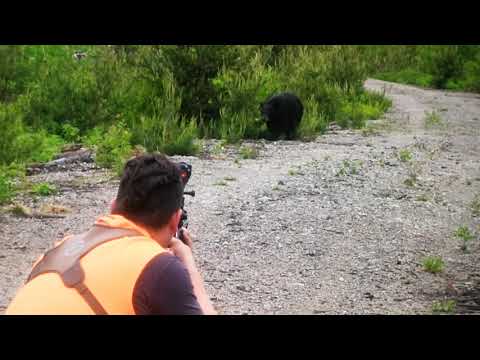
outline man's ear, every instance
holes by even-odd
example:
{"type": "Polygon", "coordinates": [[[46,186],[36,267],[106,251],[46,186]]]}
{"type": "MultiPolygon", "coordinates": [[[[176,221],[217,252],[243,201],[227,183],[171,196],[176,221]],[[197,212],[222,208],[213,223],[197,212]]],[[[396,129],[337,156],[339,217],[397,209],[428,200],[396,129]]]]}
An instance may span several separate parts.
{"type": "Polygon", "coordinates": [[[170,219],[169,223],[169,227],[172,232],[176,233],[178,228],[179,223],[181,218],[182,211],[183,210],[179,209],[177,211],[173,213],[170,219]]]}

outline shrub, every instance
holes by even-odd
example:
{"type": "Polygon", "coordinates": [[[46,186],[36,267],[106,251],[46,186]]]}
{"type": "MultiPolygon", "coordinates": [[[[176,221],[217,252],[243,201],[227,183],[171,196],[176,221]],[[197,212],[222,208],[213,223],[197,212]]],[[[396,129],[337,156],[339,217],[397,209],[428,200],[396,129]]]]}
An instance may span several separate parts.
{"type": "Polygon", "coordinates": [[[96,156],[95,161],[100,166],[113,169],[119,175],[123,169],[123,167],[125,162],[131,154],[131,146],[130,144],[131,134],[123,123],[119,123],[118,125],[112,125],[104,135],[102,139],[96,144],[96,156]]]}
{"type": "Polygon", "coordinates": [[[0,205],[8,202],[14,197],[15,193],[15,189],[12,178],[3,172],[4,170],[0,168],[0,205]]]}
{"type": "Polygon", "coordinates": [[[133,129],[134,133],[133,142],[142,145],[149,151],[159,151],[171,155],[193,155],[198,151],[198,147],[195,142],[198,132],[197,124],[195,119],[187,119],[180,116],[181,99],[178,93],[170,73],[166,73],[162,79],[162,84],[164,93],[164,97],[153,100],[153,114],[150,116],[141,116],[139,120],[135,125],[133,129]]]}
{"type": "Polygon", "coordinates": [[[0,139],[0,164],[10,164],[14,162],[26,163],[35,162],[45,162],[51,160],[55,154],[59,152],[64,142],[60,137],[53,135],[49,135],[45,130],[31,131],[23,125],[22,118],[18,110],[12,105],[0,106],[0,132],[2,136],[0,139]]]}
{"type": "Polygon", "coordinates": [[[313,139],[316,134],[325,132],[328,126],[328,121],[325,115],[320,112],[320,106],[312,96],[305,104],[304,115],[298,129],[298,134],[300,138],[304,140],[308,140],[313,139]]]}

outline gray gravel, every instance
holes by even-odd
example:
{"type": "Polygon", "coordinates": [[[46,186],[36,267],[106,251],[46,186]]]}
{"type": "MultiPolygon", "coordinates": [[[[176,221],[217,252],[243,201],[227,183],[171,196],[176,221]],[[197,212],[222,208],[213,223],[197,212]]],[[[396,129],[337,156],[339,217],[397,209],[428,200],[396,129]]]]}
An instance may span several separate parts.
{"type": "MultiPolygon", "coordinates": [[[[265,142],[245,142],[243,146],[255,146],[260,153],[256,159],[234,161],[238,158],[238,148],[232,146],[220,152],[217,141],[204,142],[204,152],[198,157],[173,157],[192,163],[194,171],[189,186],[198,195],[186,203],[195,240],[195,252],[209,292],[216,307],[224,314],[421,314],[430,312],[433,300],[453,299],[480,288],[479,250],[479,219],[473,216],[469,206],[475,195],[480,193],[480,97],[476,95],[427,90],[369,79],[366,88],[385,92],[395,104],[384,120],[372,122],[379,132],[371,134],[348,130],[333,130],[309,143],[293,141],[265,142]],[[462,223],[470,226],[477,236],[466,254],[460,248],[460,242],[451,235],[462,223]],[[445,272],[435,275],[423,271],[422,258],[431,255],[441,256],[445,262],[445,272]],[[425,128],[425,111],[434,111],[441,115],[441,126],[425,128]],[[412,153],[412,162],[401,162],[398,151],[406,148],[412,153]],[[416,176],[415,186],[409,187],[403,183],[413,171],[416,176]]],[[[56,240],[68,233],[85,231],[96,217],[106,212],[118,185],[105,171],[87,167],[65,172],[57,172],[32,176],[31,181],[53,181],[63,190],[56,196],[34,200],[26,196],[17,200],[35,208],[47,202],[66,206],[74,210],[63,219],[23,219],[7,213],[0,214],[0,311],[5,308],[27,274],[33,261],[56,240]]]]}

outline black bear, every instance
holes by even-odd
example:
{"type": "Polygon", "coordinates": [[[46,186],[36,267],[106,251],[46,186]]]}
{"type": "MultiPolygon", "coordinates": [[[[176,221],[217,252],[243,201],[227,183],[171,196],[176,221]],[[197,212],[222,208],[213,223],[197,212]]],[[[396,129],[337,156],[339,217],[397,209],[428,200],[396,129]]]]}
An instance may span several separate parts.
{"type": "Polygon", "coordinates": [[[295,94],[289,93],[282,93],[271,97],[265,102],[261,104],[261,113],[266,122],[269,133],[273,138],[277,139],[284,134],[287,139],[295,139],[296,131],[301,121],[303,115],[304,109],[303,105],[300,100],[295,94]]]}

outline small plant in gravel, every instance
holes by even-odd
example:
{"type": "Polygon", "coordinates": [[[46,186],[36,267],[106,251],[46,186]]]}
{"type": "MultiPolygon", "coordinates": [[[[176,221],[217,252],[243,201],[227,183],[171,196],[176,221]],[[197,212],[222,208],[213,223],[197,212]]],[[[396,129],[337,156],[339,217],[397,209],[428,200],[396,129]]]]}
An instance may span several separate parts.
{"type": "Polygon", "coordinates": [[[227,186],[228,184],[227,182],[223,180],[220,180],[216,182],[213,184],[216,186],[227,186]]]}
{"type": "Polygon", "coordinates": [[[444,123],[442,119],[439,114],[435,111],[431,111],[433,112],[426,112],[425,115],[424,123],[426,128],[439,127],[444,125],[444,123]]]}
{"type": "Polygon", "coordinates": [[[227,176],[223,178],[225,179],[223,180],[228,181],[236,181],[236,178],[235,177],[227,176]]]}
{"type": "Polygon", "coordinates": [[[239,154],[242,159],[256,159],[258,156],[258,150],[255,148],[254,147],[242,146],[240,149],[239,154]]]}
{"type": "Polygon", "coordinates": [[[468,243],[476,237],[471,233],[471,232],[469,228],[465,225],[461,226],[460,226],[455,230],[454,235],[456,237],[462,241],[461,249],[465,252],[469,251],[468,250],[468,243]]]}
{"type": "Polygon", "coordinates": [[[398,156],[401,162],[408,162],[412,160],[412,154],[410,150],[407,149],[403,149],[399,151],[398,156]]]}
{"type": "Polygon", "coordinates": [[[21,217],[30,217],[32,214],[32,210],[26,206],[22,204],[14,204],[9,210],[13,215],[21,217]]]}
{"type": "Polygon", "coordinates": [[[408,179],[404,180],[404,184],[409,187],[414,187],[417,185],[418,181],[418,174],[419,174],[421,170],[419,164],[413,161],[410,161],[408,167],[408,173],[407,178],[408,179]]]}
{"type": "Polygon", "coordinates": [[[228,143],[224,140],[223,140],[218,143],[212,148],[212,154],[217,155],[218,155],[222,154],[225,150],[225,145],[228,143]]]}
{"type": "Polygon", "coordinates": [[[361,130],[361,132],[362,136],[366,137],[370,136],[374,136],[379,134],[379,132],[375,127],[371,126],[367,126],[361,130]]]}
{"type": "Polygon", "coordinates": [[[288,171],[288,175],[291,176],[296,176],[298,173],[298,171],[294,169],[289,169],[288,171]]]}
{"type": "Polygon", "coordinates": [[[456,307],[456,301],[454,300],[445,300],[441,301],[437,301],[432,304],[432,312],[435,314],[450,314],[454,312],[456,307]]]}
{"type": "Polygon", "coordinates": [[[32,194],[43,196],[49,196],[54,194],[58,192],[56,186],[45,182],[44,182],[34,185],[31,191],[32,194]]]}
{"type": "Polygon", "coordinates": [[[341,168],[338,171],[336,175],[337,176],[353,175],[358,174],[360,168],[363,164],[363,162],[359,160],[351,161],[347,160],[343,160],[341,168]]]}
{"type": "Polygon", "coordinates": [[[423,266],[425,271],[435,274],[443,271],[444,267],[444,262],[442,258],[437,256],[428,256],[430,257],[426,257],[423,261],[423,266]]]}
{"type": "Polygon", "coordinates": [[[480,194],[478,194],[474,199],[470,205],[472,213],[473,216],[476,217],[480,216],[480,194]]]}
{"type": "Polygon", "coordinates": [[[409,176],[404,180],[404,184],[409,187],[415,187],[415,186],[417,182],[417,178],[415,174],[409,174],[409,176]]]}
{"type": "Polygon", "coordinates": [[[423,195],[418,195],[416,198],[417,201],[425,202],[429,201],[429,199],[427,195],[425,194],[421,194],[423,195]]]}

